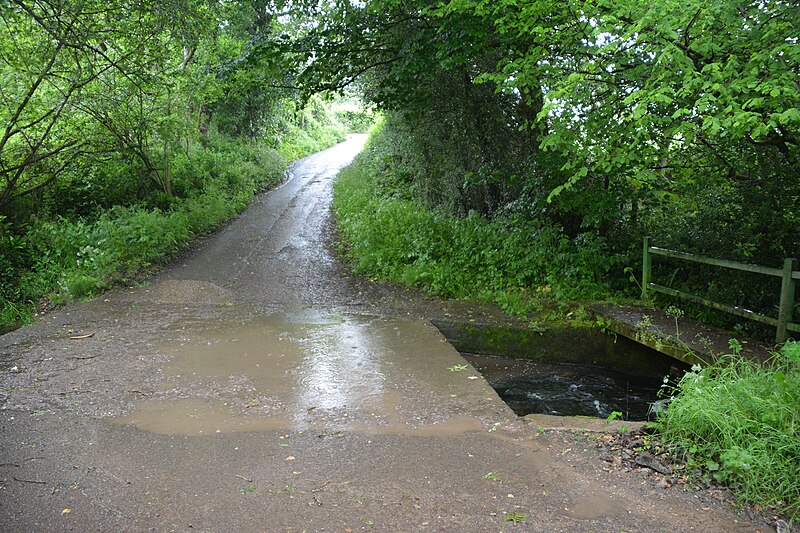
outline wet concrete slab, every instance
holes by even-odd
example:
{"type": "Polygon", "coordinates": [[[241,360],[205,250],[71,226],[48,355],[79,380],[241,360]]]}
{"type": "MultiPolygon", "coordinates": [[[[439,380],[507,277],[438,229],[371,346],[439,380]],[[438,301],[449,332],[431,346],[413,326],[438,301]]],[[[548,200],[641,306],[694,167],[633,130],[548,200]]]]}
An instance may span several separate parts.
{"type": "Polygon", "coordinates": [[[597,304],[592,310],[608,331],[621,336],[666,355],[687,365],[707,365],[732,352],[729,346],[730,339],[737,339],[742,345],[741,356],[754,361],[761,362],[767,361],[775,347],[770,344],[745,338],[739,335],[706,325],[684,317],[677,319],[660,309],[636,305],[597,304]]]}
{"type": "Polygon", "coordinates": [[[437,435],[489,430],[516,418],[475,370],[471,368],[435,328],[425,321],[308,310],[292,314],[272,314],[245,322],[195,321],[180,340],[153,346],[154,352],[165,354],[170,360],[160,369],[161,383],[144,398],[133,404],[132,412],[116,418],[116,422],[163,434],[195,435],[234,432],[280,430],[357,431],[365,433],[437,435]]]}
{"type": "Polygon", "coordinates": [[[20,448],[4,455],[5,478],[0,496],[0,519],[5,531],[342,531],[445,531],[449,532],[544,531],[691,531],[733,532],[759,530],[728,512],[679,493],[652,489],[644,478],[631,483],[582,461],[581,441],[536,432],[526,439],[511,438],[498,432],[464,433],[436,436],[350,432],[292,431],[231,432],[208,435],[168,435],[80,416],[65,420],[52,412],[28,420],[21,413],[0,413],[0,426],[17,437],[20,448]],[[52,427],[66,424],[71,426],[58,437],[48,436],[46,443],[38,439],[52,427]],[[689,511],[687,515],[671,515],[675,508],[689,511]]]}

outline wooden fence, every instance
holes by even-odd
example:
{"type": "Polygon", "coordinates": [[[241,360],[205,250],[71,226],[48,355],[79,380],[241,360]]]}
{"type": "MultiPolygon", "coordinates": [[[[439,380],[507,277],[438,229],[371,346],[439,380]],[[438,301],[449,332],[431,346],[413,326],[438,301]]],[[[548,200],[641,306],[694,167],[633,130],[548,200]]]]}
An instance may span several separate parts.
{"type": "Polygon", "coordinates": [[[777,327],[776,342],[781,343],[787,339],[789,331],[800,332],[800,324],[791,322],[795,296],[796,280],[800,280],[797,258],[786,258],[782,268],[772,268],[701,256],[652,246],[651,238],[645,236],[643,251],[642,299],[646,299],[649,290],[677,297],[742,317],[777,327]],[[652,255],[659,255],[704,264],[781,278],[781,288],[778,317],[774,318],[743,308],[722,304],[688,293],[651,282],[652,255]]]}

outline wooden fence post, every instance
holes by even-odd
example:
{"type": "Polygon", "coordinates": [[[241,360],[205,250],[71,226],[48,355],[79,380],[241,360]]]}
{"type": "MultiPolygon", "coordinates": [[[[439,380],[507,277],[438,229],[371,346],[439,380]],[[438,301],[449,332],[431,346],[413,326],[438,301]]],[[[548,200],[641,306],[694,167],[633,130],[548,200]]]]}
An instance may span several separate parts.
{"type": "Polygon", "coordinates": [[[788,337],[787,328],[787,324],[791,321],[795,295],[795,282],[793,278],[793,272],[797,269],[798,261],[794,258],[787,258],[784,262],[782,274],[782,280],[778,321],[776,336],[776,343],[784,343],[788,337]]]}
{"type": "Polygon", "coordinates": [[[649,249],[651,245],[651,237],[645,236],[643,243],[643,251],[642,274],[642,289],[641,300],[647,300],[647,290],[651,275],[651,263],[652,261],[649,249]]]}

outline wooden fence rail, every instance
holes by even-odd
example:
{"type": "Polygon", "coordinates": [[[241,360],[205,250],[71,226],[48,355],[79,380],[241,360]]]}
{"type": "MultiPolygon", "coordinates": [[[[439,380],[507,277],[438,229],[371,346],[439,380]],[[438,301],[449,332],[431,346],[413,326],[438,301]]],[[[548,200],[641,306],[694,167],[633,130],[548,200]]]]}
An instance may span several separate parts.
{"type": "Polygon", "coordinates": [[[800,332],[800,324],[791,322],[795,296],[796,280],[800,280],[797,258],[786,258],[782,268],[772,268],[707,257],[652,246],[651,237],[645,237],[643,250],[642,299],[647,299],[648,291],[654,291],[676,297],[776,327],[776,342],[781,343],[787,340],[789,331],[800,332]],[[656,284],[651,281],[653,254],[704,264],[782,278],[778,317],[774,318],[744,308],[726,305],[675,289],[656,284]]]}

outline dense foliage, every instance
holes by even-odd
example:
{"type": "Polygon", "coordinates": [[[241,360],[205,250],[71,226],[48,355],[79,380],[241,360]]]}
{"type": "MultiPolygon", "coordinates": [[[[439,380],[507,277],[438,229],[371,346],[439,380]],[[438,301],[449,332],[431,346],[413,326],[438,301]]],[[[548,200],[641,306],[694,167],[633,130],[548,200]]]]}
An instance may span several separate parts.
{"type": "MultiPolygon", "coordinates": [[[[195,0],[187,2],[64,0],[11,0],[0,5],[0,253],[0,324],[26,319],[34,307],[91,295],[114,284],[135,278],[142,270],[175,254],[193,237],[205,233],[243,208],[256,191],[280,182],[286,162],[343,139],[344,129],[328,103],[300,92],[290,54],[279,47],[289,35],[300,34],[305,14],[300,3],[292,8],[258,0],[224,3],[195,0]]],[[[356,112],[343,119],[364,119],[356,112]]]]}
{"type": "Polygon", "coordinates": [[[392,161],[406,153],[405,134],[390,122],[373,134],[365,150],[351,166],[342,171],[334,187],[334,207],[346,246],[346,252],[356,272],[422,288],[442,297],[483,300],[496,303],[512,314],[541,318],[559,316],[560,302],[601,297],[608,293],[609,272],[620,266],[620,257],[606,255],[602,240],[589,232],[571,240],[555,223],[515,217],[488,219],[476,213],[460,218],[442,209],[429,209],[418,200],[392,170],[392,161]]]}
{"type": "MultiPolygon", "coordinates": [[[[304,46],[315,48],[315,60],[304,74],[304,82],[325,89],[357,84],[378,107],[395,112],[388,117],[405,149],[386,164],[390,171],[419,201],[462,217],[475,213],[492,218],[519,218],[558,226],[570,240],[589,233],[606,244],[609,253],[626,255],[629,267],[639,263],[642,236],[650,234],[658,245],[724,258],[779,267],[785,257],[800,255],[800,234],[796,231],[800,215],[800,39],[797,32],[800,9],[796,3],[777,0],[763,2],[583,1],[557,1],[453,0],[449,2],[374,0],[361,4],[333,3],[320,25],[303,37],[304,46]]],[[[774,314],[779,286],[774,280],[666,262],[655,264],[656,279],[724,302],[774,314]]],[[[620,268],[617,280],[627,279],[620,268]]]]}

